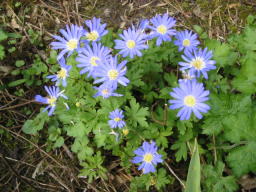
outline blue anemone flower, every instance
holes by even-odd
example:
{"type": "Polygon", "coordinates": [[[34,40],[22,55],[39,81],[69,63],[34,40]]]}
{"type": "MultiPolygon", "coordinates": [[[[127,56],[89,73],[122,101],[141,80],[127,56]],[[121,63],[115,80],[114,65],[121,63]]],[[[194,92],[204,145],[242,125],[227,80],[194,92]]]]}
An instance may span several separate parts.
{"type": "Polygon", "coordinates": [[[162,16],[161,15],[157,15],[150,20],[153,25],[154,26],[147,26],[152,30],[152,34],[150,36],[151,40],[152,39],[156,37],[157,38],[156,45],[159,46],[161,45],[163,41],[171,41],[171,36],[175,35],[176,34],[176,30],[172,28],[175,26],[176,21],[175,19],[171,17],[167,14],[167,13],[162,16]]]}
{"type": "Polygon", "coordinates": [[[93,19],[91,20],[86,20],[85,23],[89,29],[90,30],[85,32],[85,36],[87,41],[98,41],[100,40],[102,36],[106,35],[108,32],[108,30],[105,30],[106,24],[101,24],[101,19],[99,18],[93,17],[93,19]]]}
{"type": "Polygon", "coordinates": [[[94,87],[94,90],[95,88],[98,92],[93,96],[96,97],[101,96],[105,99],[110,97],[111,96],[115,96],[119,97],[124,95],[113,92],[116,91],[111,87],[107,86],[103,84],[102,85],[98,87],[94,87]]]}
{"type": "Polygon", "coordinates": [[[195,78],[195,76],[194,75],[190,75],[190,73],[186,71],[182,71],[182,79],[179,79],[178,82],[188,82],[186,81],[191,80],[195,78]]]}
{"type": "Polygon", "coordinates": [[[137,156],[134,157],[132,161],[134,163],[140,163],[142,164],[138,167],[138,171],[142,169],[144,175],[150,172],[155,172],[155,165],[157,165],[159,163],[163,162],[162,155],[158,154],[157,151],[157,147],[154,141],[150,143],[145,141],[146,142],[143,142],[142,146],[135,150],[134,152],[137,156]]]}
{"type": "Polygon", "coordinates": [[[105,60],[109,59],[111,57],[110,53],[110,49],[101,45],[102,44],[98,43],[93,42],[92,45],[92,49],[91,46],[87,44],[84,48],[81,48],[77,58],[76,59],[80,64],[76,65],[79,67],[83,68],[80,72],[80,74],[83,74],[88,72],[88,75],[86,76],[90,77],[91,75],[94,77],[93,73],[96,67],[99,65],[103,64],[105,60]]]}
{"type": "Polygon", "coordinates": [[[101,65],[95,69],[95,77],[97,77],[100,79],[97,79],[93,82],[95,83],[99,83],[103,82],[104,84],[105,85],[111,87],[115,90],[117,87],[118,83],[119,83],[124,86],[128,86],[126,85],[131,81],[125,77],[126,71],[126,65],[127,61],[125,60],[118,64],[118,60],[116,55],[115,57],[111,57],[110,59],[106,60],[104,64],[101,65]]]}
{"type": "Polygon", "coordinates": [[[72,66],[68,65],[65,64],[65,60],[66,59],[62,58],[57,62],[59,62],[61,69],[61,70],[57,72],[58,73],[54,75],[50,75],[45,78],[47,78],[51,79],[52,82],[56,81],[56,86],[59,86],[61,84],[65,87],[67,86],[67,82],[66,79],[69,75],[69,71],[71,70],[72,66]]]}
{"type": "MultiPolygon", "coordinates": [[[[48,96],[47,97],[43,97],[40,95],[36,95],[35,97],[35,101],[45,104],[49,104],[48,105],[43,111],[44,112],[48,110],[49,108],[48,115],[50,116],[52,115],[56,107],[56,104],[58,97],[63,97],[65,99],[69,99],[62,93],[65,91],[61,91],[60,92],[59,87],[53,86],[48,86],[50,87],[44,86],[45,89],[48,94],[48,96]]],[[[68,109],[67,105],[66,106],[68,109]]]]}
{"type": "Polygon", "coordinates": [[[139,30],[143,31],[147,29],[149,25],[149,20],[147,19],[142,19],[137,26],[138,30],[139,30]]]}
{"type": "Polygon", "coordinates": [[[51,45],[53,49],[58,49],[62,50],[58,55],[57,59],[59,60],[60,59],[67,53],[68,53],[68,57],[76,50],[79,48],[80,44],[80,39],[83,35],[84,31],[83,27],[71,24],[70,26],[66,25],[66,30],[62,29],[60,29],[60,33],[64,36],[64,38],[59,36],[53,35],[52,37],[59,41],[55,42],[52,42],[51,45]]]}
{"type": "Polygon", "coordinates": [[[217,68],[216,67],[214,64],[217,63],[213,60],[211,60],[212,56],[212,51],[208,51],[208,50],[206,47],[205,49],[193,50],[193,52],[185,52],[185,55],[182,55],[182,57],[185,62],[179,62],[179,65],[183,67],[180,68],[180,70],[189,70],[190,74],[195,76],[200,77],[200,73],[201,75],[201,72],[205,79],[208,79],[207,71],[209,71],[217,68]]]}
{"type": "Polygon", "coordinates": [[[170,95],[175,99],[173,100],[169,100],[170,105],[171,104],[169,108],[172,109],[176,109],[181,108],[178,113],[176,117],[180,117],[180,120],[187,120],[190,118],[192,111],[198,119],[202,119],[202,114],[200,113],[207,113],[210,108],[207,104],[203,103],[208,100],[209,91],[204,89],[204,87],[202,83],[198,83],[195,78],[194,80],[183,81],[179,82],[179,87],[173,88],[173,92],[170,92],[170,95]]]}
{"type": "Polygon", "coordinates": [[[136,30],[135,27],[130,27],[132,28],[128,28],[128,30],[124,30],[123,33],[118,35],[123,39],[121,40],[115,40],[115,44],[116,44],[114,48],[116,49],[120,49],[119,54],[122,54],[123,57],[130,56],[130,58],[132,58],[137,55],[138,56],[142,56],[142,54],[140,50],[145,49],[146,49],[149,47],[145,44],[146,40],[146,35],[140,30],[136,30]]]}
{"type": "Polygon", "coordinates": [[[125,126],[126,124],[124,120],[122,119],[124,118],[123,111],[118,109],[115,110],[111,112],[110,111],[109,118],[112,119],[108,121],[109,126],[112,128],[117,128],[115,127],[121,128],[125,126]]]}
{"type": "Polygon", "coordinates": [[[178,45],[178,50],[181,51],[184,49],[185,52],[190,51],[190,52],[197,48],[197,47],[200,43],[197,39],[197,34],[192,32],[193,31],[184,30],[186,31],[181,31],[177,33],[175,37],[176,37],[177,40],[174,41],[174,43],[177,47],[178,45]]]}

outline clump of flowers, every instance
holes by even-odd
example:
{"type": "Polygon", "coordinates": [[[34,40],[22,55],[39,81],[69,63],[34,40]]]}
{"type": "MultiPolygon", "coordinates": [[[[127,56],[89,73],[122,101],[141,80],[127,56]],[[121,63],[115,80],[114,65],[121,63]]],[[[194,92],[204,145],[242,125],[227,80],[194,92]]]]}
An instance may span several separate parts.
{"type": "MultiPolygon", "coordinates": [[[[175,28],[176,20],[167,14],[157,15],[150,19],[144,19],[138,24],[126,29],[119,35],[119,39],[114,40],[115,43],[114,50],[103,45],[102,37],[107,34],[106,25],[101,23],[101,19],[95,17],[91,20],[85,20],[85,26],[67,25],[65,29],[60,30],[61,36],[54,35],[53,38],[57,40],[51,43],[52,49],[59,50],[57,58],[60,69],[56,74],[47,76],[56,86],[44,87],[49,96],[45,97],[38,95],[35,96],[35,101],[48,105],[42,112],[48,111],[49,116],[53,115],[56,108],[59,96],[68,99],[63,93],[65,91],[60,89],[60,87],[68,89],[70,85],[68,81],[73,72],[79,74],[87,74],[88,82],[97,85],[93,87],[95,91],[92,95],[88,94],[87,97],[100,97],[99,100],[104,102],[111,97],[122,97],[125,93],[119,95],[118,90],[119,86],[123,86],[123,89],[129,89],[130,80],[126,77],[129,70],[129,62],[136,57],[141,57],[150,47],[148,41],[155,40],[158,47],[164,42],[171,42],[178,47],[178,51],[183,51],[182,57],[183,61],[178,62],[183,79],[179,79],[179,84],[169,95],[174,98],[169,101],[171,110],[179,109],[177,116],[181,120],[190,120],[192,113],[199,119],[210,110],[210,106],[205,103],[209,100],[209,91],[205,89],[203,83],[199,82],[204,79],[197,80],[202,75],[206,80],[208,77],[208,72],[216,68],[212,53],[206,48],[197,47],[200,45],[197,34],[187,30],[178,32],[175,28]],[[77,63],[72,65],[66,65],[66,59],[73,54],[77,63]],[[76,67],[80,68],[78,71],[76,67]]],[[[158,154],[158,148],[155,142],[148,142],[144,141],[141,147],[133,151],[136,155],[131,162],[141,165],[137,168],[145,174],[156,171],[156,165],[163,162],[162,155],[158,154]]],[[[120,134],[114,131],[115,128],[123,128],[121,132],[125,138],[128,134],[130,129],[129,124],[129,119],[124,120],[124,111],[116,108],[114,111],[108,111],[110,120],[106,120],[106,113],[103,124],[109,124],[110,134],[114,135],[117,142],[120,134]]],[[[144,112],[135,107],[137,113],[144,112]]],[[[78,80],[74,83],[80,83],[78,80]]],[[[138,120],[142,121],[143,117],[138,120]]],[[[75,104],[74,107],[79,105],[75,104]]]]}

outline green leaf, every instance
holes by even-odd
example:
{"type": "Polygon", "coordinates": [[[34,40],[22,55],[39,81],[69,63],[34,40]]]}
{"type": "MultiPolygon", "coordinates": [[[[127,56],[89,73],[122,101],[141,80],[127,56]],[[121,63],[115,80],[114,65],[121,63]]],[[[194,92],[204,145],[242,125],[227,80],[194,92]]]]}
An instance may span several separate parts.
{"type": "MultiPolygon", "coordinates": [[[[191,127],[187,129],[186,130],[185,134],[181,135],[179,135],[179,139],[175,141],[176,142],[172,145],[171,149],[176,150],[178,151],[175,153],[176,161],[178,162],[182,159],[186,160],[187,158],[187,151],[188,149],[186,144],[187,142],[188,141],[193,138],[193,132],[191,127]]],[[[181,123],[181,125],[186,125],[182,123],[181,123]]]]}
{"type": "Polygon", "coordinates": [[[238,114],[240,113],[238,112],[244,113],[248,111],[248,109],[251,105],[251,100],[250,96],[242,95],[219,94],[218,94],[211,94],[210,104],[211,108],[211,109],[207,118],[204,122],[203,126],[202,126],[204,134],[215,135],[219,134],[224,128],[224,124],[233,127],[232,123],[227,123],[231,117],[231,116],[235,115],[239,120],[240,118],[238,114]]]}
{"type": "Polygon", "coordinates": [[[159,169],[158,170],[156,176],[156,183],[155,185],[156,187],[160,192],[161,188],[162,188],[168,184],[173,183],[174,179],[167,174],[165,169],[161,168],[159,169]]]}
{"type": "Polygon", "coordinates": [[[133,99],[130,102],[130,107],[125,106],[127,118],[132,123],[135,128],[137,125],[138,124],[143,127],[148,127],[148,124],[146,120],[146,118],[149,114],[148,109],[146,106],[145,108],[141,107],[140,106],[136,101],[137,100],[133,99]]]}
{"type": "Polygon", "coordinates": [[[216,166],[208,165],[203,166],[202,172],[203,176],[202,180],[205,191],[210,192],[235,192],[238,188],[238,184],[237,186],[236,180],[234,176],[223,176],[223,173],[225,165],[223,162],[218,161],[216,164],[216,166]]]}
{"type": "Polygon", "coordinates": [[[195,143],[193,152],[191,160],[189,166],[188,174],[187,176],[185,192],[199,192],[201,191],[200,186],[200,162],[198,146],[196,139],[195,138],[195,143]]]}
{"type": "Polygon", "coordinates": [[[16,68],[17,67],[20,67],[24,65],[25,64],[24,60],[17,60],[15,63],[16,68]]]}
{"type": "Polygon", "coordinates": [[[87,129],[87,125],[86,127],[83,122],[79,121],[81,122],[78,122],[74,124],[67,127],[67,135],[74,137],[83,137],[88,133],[87,129]]]}
{"type": "Polygon", "coordinates": [[[24,125],[23,124],[22,130],[24,133],[29,134],[35,135],[37,132],[43,128],[46,121],[48,121],[49,118],[47,113],[45,112],[43,113],[39,113],[34,120],[27,120],[24,125]]]}
{"type": "Polygon", "coordinates": [[[198,25],[193,25],[193,29],[194,29],[196,33],[201,34],[203,31],[202,27],[201,27],[198,25]]]}
{"type": "Polygon", "coordinates": [[[64,138],[62,137],[58,137],[58,138],[54,144],[53,146],[54,148],[58,148],[62,146],[64,143],[64,138]]]}
{"type": "Polygon", "coordinates": [[[255,16],[251,15],[248,15],[248,17],[246,19],[247,24],[249,25],[253,24],[255,20],[255,16]]]}
{"type": "Polygon", "coordinates": [[[237,113],[236,115],[232,115],[223,119],[224,132],[224,136],[226,140],[234,143],[238,143],[238,142],[246,140],[249,141],[254,141],[256,137],[256,131],[255,127],[256,119],[255,110],[252,110],[248,109],[247,113],[237,113]]]}
{"type": "Polygon", "coordinates": [[[186,160],[187,158],[187,146],[185,142],[176,142],[176,143],[172,145],[171,149],[176,150],[177,150],[175,154],[176,160],[178,162],[183,159],[186,160]]]}
{"type": "Polygon", "coordinates": [[[89,157],[86,162],[82,162],[81,165],[83,168],[80,172],[79,176],[88,177],[89,184],[90,183],[95,179],[98,177],[103,178],[101,179],[105,179],[107,178],[106,173],[107,169],[102,166],[103,162],[103,157],[102,157],[100,152],[99,151],[94,155],[89,157]]]}
{"type": "Polygon", "coordinates": [[[235,176],[239,177],[250,172],[250,171],[255,172],[256,172],[256,142],[253,142],[253,141],[243,146],[238,147],[234,149],[229,153],[227,157],[227,161],[229,165],[232,169],[235,176]]]}
{"type": "Polygon", "coordinates": [[[79,160],[82,161],[89,157],[93,154],[93,149],[87,145],[89,141],[87,137],[77,137],[75,140],[75,141],[71,147],[71,150],[76,153],[77,153],[79,160]]]}
{"type": "Polygon", "coordinates": [[[255,93],[256,89],[256,72],[255,68],[256,58],[256,53],[253,51],[249,51],[240,59],[241,63],[241,68],[239,72],[232,82],[232,85],[238,90],[244,93],[249,94],[255,93]]]}
{"type": "Polygon", "coordinates": [[[236,61],[238,57],[238,54],[232,50],[231,46],[228,44],[219,42],[219,41],[210,39],[212,40],[210,40],[206,41],[206,43],[207,47],[213,51],[213,57],[216,62],[216,65],[222,67],[230,65],[233,65],[236,61]]]}
{"type": "Polygon", "coordinates": [[[18,79],[20,80],[13,81],[8,84],[9,87],[15,87],[26,82],[28,80],[24,79],[18,79]]]}
{"type": "Polygon", "coordinates": [[[7,39],[8,37],[6,33],[4,31],[0,30],[0,42],[7,39]]]}
{"type": "Polygon", "coordinates": [[[0,60],[4,59],[5,57],[5,51],[4,46],[0,45],[0,60]]]}

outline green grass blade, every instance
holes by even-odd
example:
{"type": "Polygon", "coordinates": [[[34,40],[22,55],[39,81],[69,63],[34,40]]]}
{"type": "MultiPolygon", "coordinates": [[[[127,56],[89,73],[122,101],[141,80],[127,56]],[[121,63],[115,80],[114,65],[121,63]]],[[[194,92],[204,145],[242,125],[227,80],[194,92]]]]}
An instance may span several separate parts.
{"type": "Polygon", "coordinates": [[[195,138],[195,143],[193,152],[189,167],[188,175],[187,176],[186,187],[185,192],[201,192],[200,185],[200,161],[198,147],[197,141],[195,138]]]}

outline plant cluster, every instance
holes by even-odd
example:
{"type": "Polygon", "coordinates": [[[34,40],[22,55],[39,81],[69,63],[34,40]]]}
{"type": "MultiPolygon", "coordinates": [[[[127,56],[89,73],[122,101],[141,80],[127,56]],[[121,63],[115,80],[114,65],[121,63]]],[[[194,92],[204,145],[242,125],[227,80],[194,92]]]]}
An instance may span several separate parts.
{"type": "Polygon", "coordinates": [[[256,122],[255,110],[256,72],[255,68],[256,32],[255,16],[248,17],[248,24],[242,34],[231,36],[225,44],[217,40],[209,39],[199,26],[194,27],[197,34],[189,30],[179,31],[175,28],[176,20],[167,14],[162,14],[141,22],[125,30],[116,33],[109,29],[97,18],[85,21],[85,26],[67,25],[65,29],[60,30],[61,36],[53,36],[56,41],[51,43],[52,49],[60,50],[57,56],[59,71],[46,77],[56,84],[52,86],[44,86],[48,96],[35,95],[35,101],[48,105],[32,120],[28,120],[23,127],[24,133],[36,135],[47,125],[49,137],[47,142],[50,150],[59,147],[65,143],[70,145],[72,151],[76,153],[82,168],[80,175],[88,178],[89,182],[99,178],[106,179],[107,168],[112,159],[118,159],[120,164],[128,174],[133,176],[130,187],[131,191],[147,190],[152,186],[161,191],[166,189],[173,181],[173,177],[168,174],[165,167],[171,170],[167,163],[172,159],[178,163],[182,160],[186,161],[189,151],[192,153],[192,145],[196,149],[191,160],[186,188],[188,189],[196,183],[195,191],[200,190],[200,170],[195,172],[191,167],[200,166],[199,153],[204,160],[202,175],[204,180],[201,184],[203,191],[235,191],[238,187],[236,179],[245,174],[256,171],[255,153],[256,139],[256,132],[254,126],[256,122]],[[231,176],[225,170],[225,165],[233,170],[231,176]],[[193,142],[194,138],[198,138],[198,144],[193,142]],[[139,164],[138,171],[134,168],[139,164]]]}

